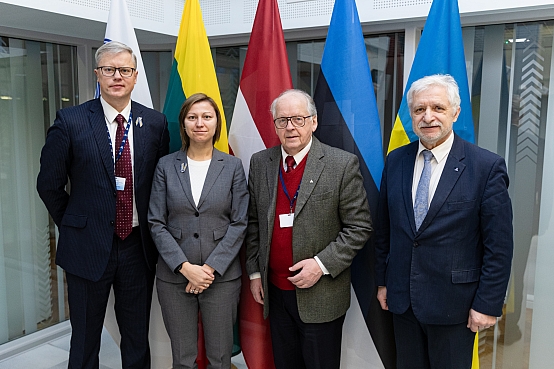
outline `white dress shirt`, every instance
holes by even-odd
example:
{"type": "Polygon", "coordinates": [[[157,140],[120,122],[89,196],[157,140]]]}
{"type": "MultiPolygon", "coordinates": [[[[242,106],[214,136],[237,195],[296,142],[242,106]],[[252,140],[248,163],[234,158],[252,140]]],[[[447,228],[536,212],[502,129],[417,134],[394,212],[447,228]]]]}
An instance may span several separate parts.
{"type": "MultiPolygon", "coordinates": [[[[430,205],[437,187],[450,151],[452,147],[454,139],[454,134],[451,133],[447,140],[431,150],[433,157],[431,160],[431,176],[429,186],[429,193],[428,206],[430,205]]],[[[421,153],[423,150],[427,150],[419,140],[419,147],[414,166],[414,170],[412,186],[412,201],[414,204],[418,185],[424,166],[424,159],[421,153]]]]}

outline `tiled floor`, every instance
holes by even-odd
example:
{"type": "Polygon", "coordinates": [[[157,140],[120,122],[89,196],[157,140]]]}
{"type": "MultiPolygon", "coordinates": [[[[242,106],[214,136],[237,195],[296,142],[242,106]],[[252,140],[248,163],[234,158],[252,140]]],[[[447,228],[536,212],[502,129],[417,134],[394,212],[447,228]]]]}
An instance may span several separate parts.
{"type": "MultiPolygon", "coordinates": [[[[0,362],[0,369],[63,369],[67,368],[70,335],[67,335],[39,346],[4,360],[0,362]]],[[[102,344],[100,354],[100,369],[121,369],[121,365],[119,349],[114,341],[104,328],[102,336],[102,344]]],[[[238,355],[231,360],[237,369],[247,369],[242,355],[238,355]]],[[[154,369],[169,369],[167,368],[151,368],[154,369]]]]}

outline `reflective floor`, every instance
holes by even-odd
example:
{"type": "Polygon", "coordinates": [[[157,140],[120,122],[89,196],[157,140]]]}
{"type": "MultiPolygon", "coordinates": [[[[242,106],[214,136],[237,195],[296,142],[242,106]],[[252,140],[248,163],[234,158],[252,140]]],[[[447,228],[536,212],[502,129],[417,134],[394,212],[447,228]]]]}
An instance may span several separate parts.
{"type": "MultiPolygon", "coordinates": [[[[67,368],[68,361],[70,334],[41,345],[37,346],[32,349],[6,359],[0,362],[0,369],[63,369],[67,368]]],[[[121,363],[119,349],[115,342],[104,328],[102,336],[102,342],[100,354],[100,369],[121,369],[121,363]]],[[[247,369],[241,354],[231,359],[236,369],[247,369]]],[[[155,369],[169,369],[167,368],[152,368],[155,369]]]]}

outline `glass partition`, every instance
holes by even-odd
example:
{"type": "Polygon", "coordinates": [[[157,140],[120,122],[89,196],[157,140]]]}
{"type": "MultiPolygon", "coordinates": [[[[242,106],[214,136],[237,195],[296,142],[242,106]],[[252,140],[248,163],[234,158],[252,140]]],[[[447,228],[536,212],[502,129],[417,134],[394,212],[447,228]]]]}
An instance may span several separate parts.
{"type": "Polygon", "coordinates": [[[554,361],[554,354],[548,342],[552,342],[551,333],[554,328],[549,310],[553,305],[554,288],[551,282],[554,278],[552,247],[554,241],[552,215],[552,193],[554,173],[552,165],[554,154],[551,148],[554,142],[550,91],[553,87],[551,78],[554,22],[549,21],[464,28],[464,37],[472,37],[464,43],[473,45],[473,50],[466,50],[466,59],[473,60],[472,85],[472,103],[479,145],[503,156],[507,162],[510,179],[510,191],[514,212],[514,256],[511,278],[503,315],[496,326],[480,334],[480,363],[482,369],[509,368],[546,368],[554,361]]]}
{"type": "Polygon", "coordinates": [[[0,344],[68,319],[63,273],[55,264],[55,227],[35,189],[36,177],[38,173],[40,152],[45,140],[46,130],[54,120],[56,109],[77,104],[76,58],[76,48],[68,46],[0,37],[0,344]]]}

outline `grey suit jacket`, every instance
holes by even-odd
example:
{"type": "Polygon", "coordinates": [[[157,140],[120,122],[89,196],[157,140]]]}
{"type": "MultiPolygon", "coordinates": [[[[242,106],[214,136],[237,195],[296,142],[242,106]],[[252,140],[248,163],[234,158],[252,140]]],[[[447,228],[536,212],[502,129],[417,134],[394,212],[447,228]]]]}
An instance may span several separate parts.
{"type": "Polygon", "coordinates": [[[160,254],[157,271],[157,278],[172,283],[187,283],[186,278],[182,274],[173,272],[179,265],[186,261],[198,265],[208,264],[215,269],[215,283],[238,278],[241,274],[240,262],[237,256],[244,239],[247,223],[248,193],[244,171],[241,160],[214,149],[198,206],[193,201],[188,168],[182,171],[182,167],[187,167],[187,153],[181,150],[160,159],[155,172],[152,188],[148,217],[151,235],[160,254]]]}
{"type": "MultiPolygon", "coordinates": [[[[330,274],[323,276],[313,287],[306,289],[296,288],[298,308],[301,319],[307,323],[318,323],[331,321],[345,314],[350,304],[350,265],[355,255],[365,244],[372,232],[371,219],[365,191],[357,157],[342,150],[325,145],[313,137],[295,209],[292,246],[294,263],[317,255],[330,274]]],[[[246,239],[247,273],[261,272],[264,292],[264,318],[269,314],[268,283],[268,271],[270,248],[275,217],[279,167],[281,160],[281,150],[279,145],[253,155],[250,162],[249,181],[250,200],[248,229],[246,239]]]]}

